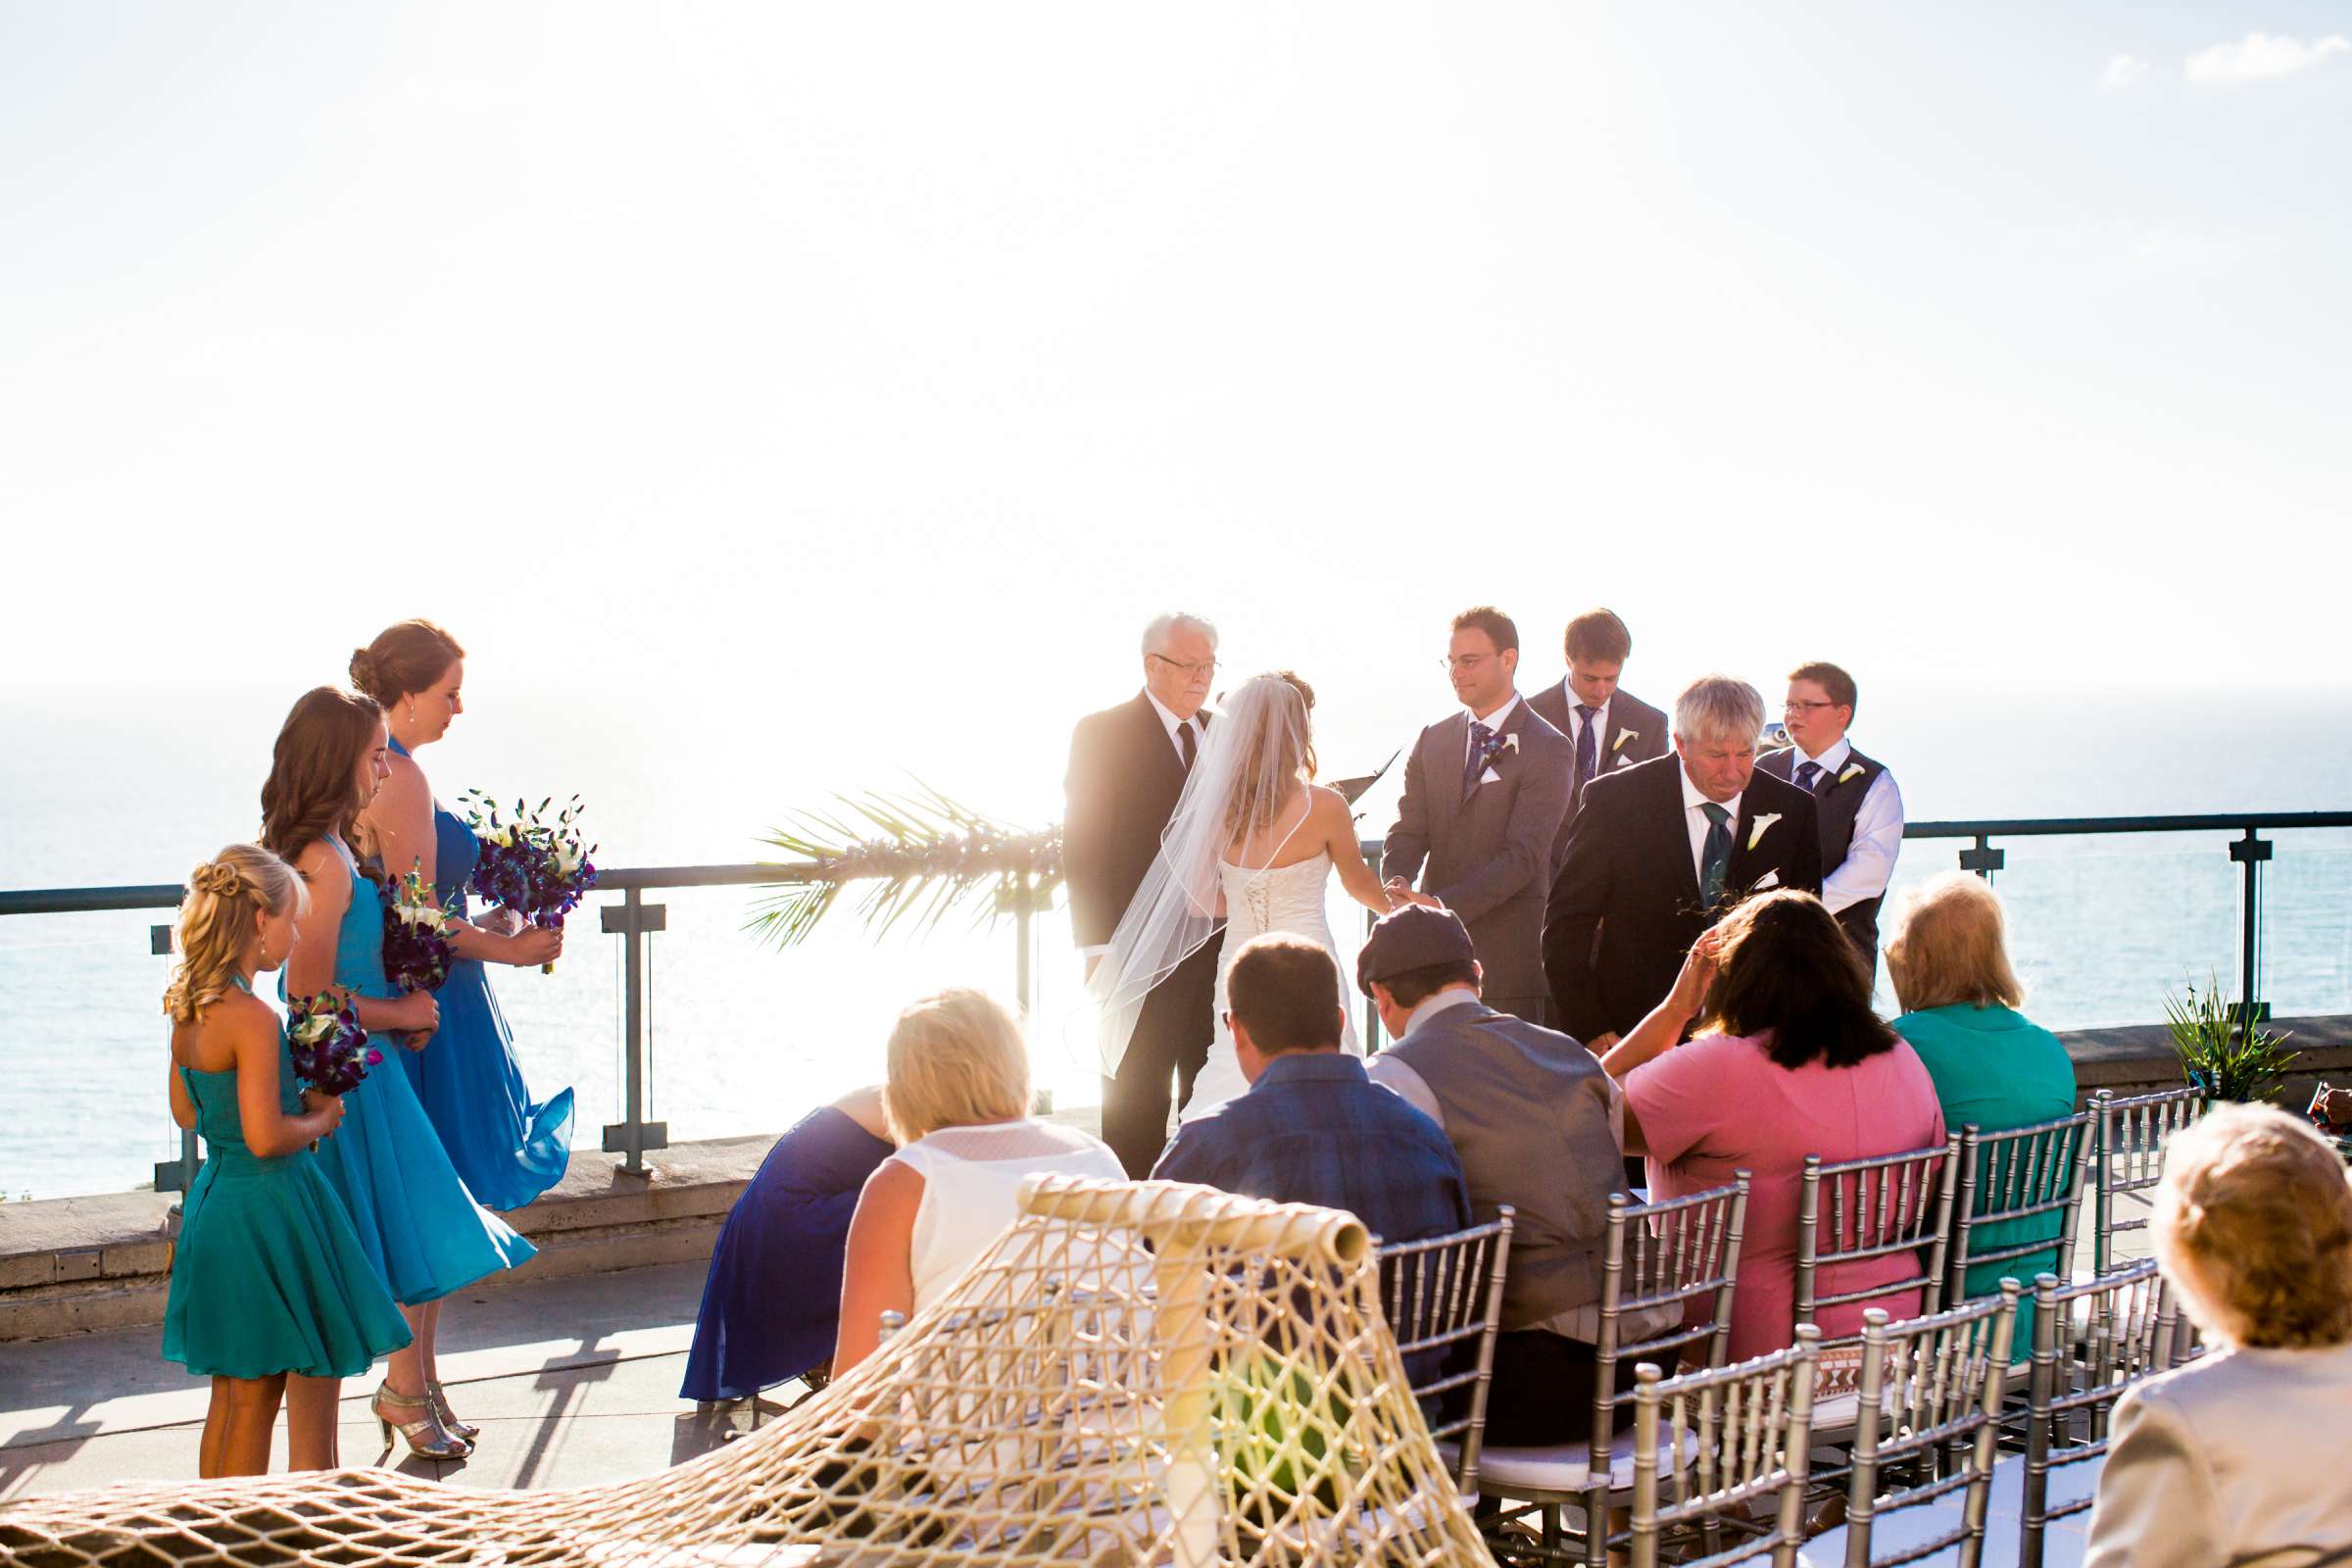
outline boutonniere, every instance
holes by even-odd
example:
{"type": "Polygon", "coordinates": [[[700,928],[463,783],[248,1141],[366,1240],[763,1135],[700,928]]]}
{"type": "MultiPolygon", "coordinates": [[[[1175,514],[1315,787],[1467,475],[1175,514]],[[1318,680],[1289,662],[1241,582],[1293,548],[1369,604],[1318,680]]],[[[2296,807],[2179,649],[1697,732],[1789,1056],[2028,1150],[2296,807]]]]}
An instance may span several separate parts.
{"type": "Polygon", "coordinates": [[[1519,741],[1520,737],[1518,732],[1511,732],[1501,738],[1500,751],[1516,754],[1519,749],[1519,741]]]}
{"type": "Polygon", "coordinates": [[[1612,754],[1621,751],[1629,742],[1639,739],[1639,733],[1629,728],[1620,728],[1611,747],[1612,754]]]}
{"type": "Polygon", "coordinates": [[[1747,842],[1747,849],[1752,852],[1756,847],[1764,833],[1774,824],[1783,818],[1781,813],[1765,813],[1754,818],[1747,842]]]}
{"type": "Polygon", "coordinates": [[[1861,775],[1865,770],[1860,763],[1849,763],[1838,776],[1837,782],[1841,784],[1849,781],[1861,775]]]}

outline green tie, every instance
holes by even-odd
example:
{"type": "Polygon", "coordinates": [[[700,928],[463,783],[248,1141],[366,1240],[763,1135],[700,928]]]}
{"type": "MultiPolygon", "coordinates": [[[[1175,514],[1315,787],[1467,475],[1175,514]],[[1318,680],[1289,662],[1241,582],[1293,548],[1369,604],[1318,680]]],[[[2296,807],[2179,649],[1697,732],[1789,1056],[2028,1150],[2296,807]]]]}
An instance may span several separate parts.
{"type": "Polygon", "coordinates": [[[1711,910],[1724,896],[1728,880],[1731,813],[1723,805],[1704,801],[1699,808],[1710,821],[1701,850],[1700,879],[1703,906],[1711,910]]]}

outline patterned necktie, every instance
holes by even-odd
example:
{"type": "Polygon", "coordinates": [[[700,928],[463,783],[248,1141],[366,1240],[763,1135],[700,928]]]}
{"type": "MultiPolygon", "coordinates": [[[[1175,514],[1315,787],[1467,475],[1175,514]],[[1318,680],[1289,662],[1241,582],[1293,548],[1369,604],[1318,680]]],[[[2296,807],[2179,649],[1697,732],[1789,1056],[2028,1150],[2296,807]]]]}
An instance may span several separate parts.
{"type": "Polygon", "coordinates": [[[1595,722],[1598,710],[1580,703],[1574,710],[1582,721],[1577,738],[1574,763],[1575,769],[1575,787],[1578,792],[1592,779],[1595,770],[1596,749],[1595,722]]]}
{"type": "Polygon", "coordinates": [[[1473,721],[1470,726],[1470,742],[1466,760],[1462,791],[1465,798],[1476,788],[1486,768],[1489,759],[1489,745],[1494,735],[1493,728],[1481,722],[1473,721]]]}
{"type": "Polygon", "coordinates": [[[1728,883],[1728,863],[1731,845],[1730,825],[1733,815],[1723,805],[1705,801],[1700,807],[1709,823],[1702,846],[1699,879],[1703,906],[1711,910],[1722,899],[1728,883]]]}
{"type": "Polygon", "coordinates": [[[1190,719],[1180,722],[1178,729],[1179,746],[1183,771],[1188,777],[1195,764],[1198,753],[1197,728],[1190,719]]]}
{"type": "Polygon", "coordinates": [[[1795,782],[1809,793],[1815,792],[1823,770],[1819,763],[1810,759],[1799,763],[1795,771],[1795,782]]]}

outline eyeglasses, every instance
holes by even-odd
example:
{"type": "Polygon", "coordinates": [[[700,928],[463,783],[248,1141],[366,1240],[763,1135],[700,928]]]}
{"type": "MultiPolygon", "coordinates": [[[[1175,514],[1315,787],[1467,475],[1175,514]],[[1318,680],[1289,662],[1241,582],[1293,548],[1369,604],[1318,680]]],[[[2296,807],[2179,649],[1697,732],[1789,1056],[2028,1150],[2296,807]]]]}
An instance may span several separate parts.
{"type": "Polygon", "coordinates": [[[1816,710],[1831,709],[1843,706],[1835,702],[1790,700],[1784,704],[1784,713],[1800,714],[1816,710]]]}
{"type": "Polygon", "coordinates": [[[1484,663],[1497,656],[1490,655],[1471,655],[1465,656],[1442,658],[1439,662],[1441,666],[1450,672],[1473,672],[1484,663]]]}
{"type": "Polygon", "coordinates": [[[1180,661],[1154,652],[1150,657],[1181,672],[1188,678],[1213,678],[1219,665],[1214,659],[1200,662],[1190,662],[1180,661]]]}

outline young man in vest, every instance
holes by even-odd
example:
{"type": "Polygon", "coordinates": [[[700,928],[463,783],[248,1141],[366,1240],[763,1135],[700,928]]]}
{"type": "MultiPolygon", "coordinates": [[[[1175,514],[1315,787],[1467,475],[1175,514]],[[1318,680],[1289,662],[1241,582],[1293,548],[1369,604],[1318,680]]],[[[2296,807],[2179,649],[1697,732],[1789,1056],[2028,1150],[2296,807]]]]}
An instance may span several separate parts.
{"type": "MultiPolygon", "coordinates": [[[[1587,1050],[1571,1037],[1489,1008],[1480,1001],[1481,973],[1466,927],[1447,909],[1411,906],[1380,920],[1358,955],[1358,986],[1373,1000],[1394,1045],[1371,1061],[1366,1073],[1438,1123],[1461,1158],[1474,1220],[1486,1224],[1504,1203],[1516,1210],[1487,1417],[1487,1441],[1513,1446],[1573,1442],[1590,1436],[1608,1200],[1623,1188],[1622,1094],[1587,1050]]],[[[1621,1342],[1650,1337],[1665,1324],[1622,1323],[1621,1342]]],[[[1634,1358],[1617,1365],[1616,1393],[1633,1388],[1634,1358]]]]}
{"type": "Polygon", "coordinates": [[[1824,871],[1821,899],[1877,974],[1879,912],[1899,853],[1903,827],[1903,808],[1895,780],[1883,764],[1854,749],[1846,735],[1855,713],[1857,687],[1851,675],[1832,662],[1816,662],[1801,665],[1789,674],[1784,724],[1792,745],[1759,760],[1757,768],[1809,790],[1815,799],[1824,871]]]}

